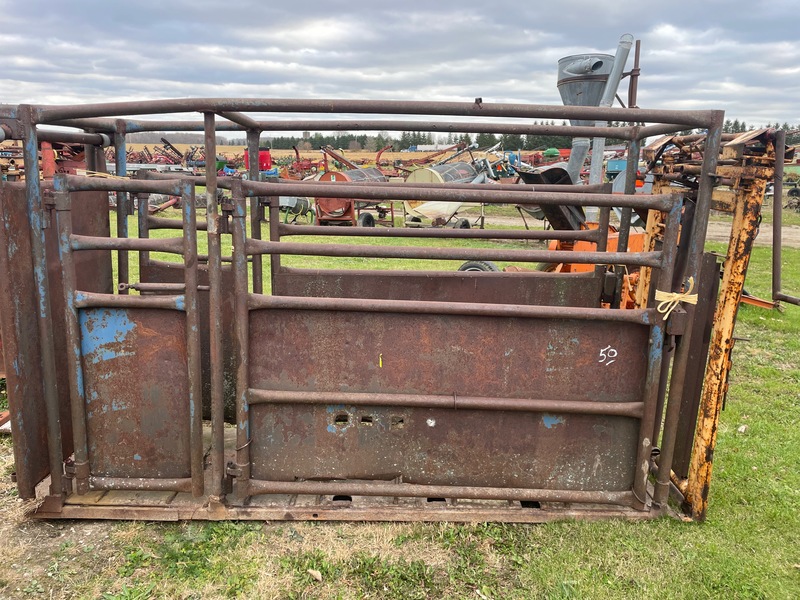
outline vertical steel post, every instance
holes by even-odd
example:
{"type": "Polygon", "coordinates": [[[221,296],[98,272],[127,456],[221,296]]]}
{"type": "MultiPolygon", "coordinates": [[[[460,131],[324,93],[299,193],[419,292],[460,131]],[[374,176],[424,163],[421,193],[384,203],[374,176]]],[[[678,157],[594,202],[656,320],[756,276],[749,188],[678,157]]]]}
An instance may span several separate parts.
{"type": "MultiPolygon", "coordinates": [[[[656,321],[651,327],[643,413],[638,437],[639,443],[636,462],[637,468],[635,475],[633,490],[636,501],[635,507],[641,510],[645,508],[650,462],[653,445],[652,434],[657,413],[659,382],[662,372],[662,363],[664,356],[665,322],[661,313],[656,313],[656,321]]],[[[668,214],[663,245],[663,255],[658,280],[660,285],[671,285],[672,273],[676,253],[682,203],[677,202],[668,214]]]]}
{"type": "MultiPolygon", "coordinates": [[[[699,277],[707,230],[713,192],[717,177],[716,171],[720,152],[724,111],[714,111],[713,121],[708,130],[697,196],[697,200],[683,281],[691,278],[696,281],[699,277]]],[[[684,388],[684,381],[687,369],[693,331],[693,327],[688,327],[676,349],[664,423],[658,475],[653,501],[660,504],[668,499],[670,477],[676,442],[677,426],[680,415],[681,398],[684,388]]],[[[695,306],[686,303],[687,323],[694,323],[695,306]]],[[[710,471],[711,455],[701,460],[708,461],[710,471]]]]}
{"type": "Polygon", "coordinates": [[[25,104],[18,109],[23,128],[23,157],[25,169],[25,180],[27,208],[29,218],[36,297],[38,333],[41,352],[43,389],[47,415],[48,451],[51,478],[49,492],[51,496],[63,498],[63,460],[58,391],[57,386],[50,292],[46,254],[45,229],[48,217],[43,202],[39,171],[38,144],[33,107],[25,104]]]}
{"type": "Polygon", "coordinates": [[[224,454],[224,373],[222,329],[222,271],[220,229],[217,196],[216,146],[215,113],[205,112],[204,117],[206,163],[206,196],[209,290],[209,319],[211,418],[211,495],[218,499],[223,495],[223,480],[225,475],[224,454]]]}
{"type": "MultiPolygon", "coordinates": [[[[116,175],[120,177],[126,177],[127,171],[126,122],[120,118],[116,123],[114,136],[115,164],[116,175]]],[[[129,213],[128,204],[128,194],[119,190],[116,194],[117,234],[117,238],[127,238],[129,234],[127,217],[129,213]]],[[[118,264],[118,283],[129,284],[129,258],[127,250],[117,250],[118,264]]],[[[128,294],[127,288],[118,288],[120,294],[128,294]]]]}
{"type": "MultiPolygon", "coordinates": [[[[638,162],[641,149],[641,141],[638,136],[638,132],[639,128],[634,128],[636,135],[634,139],[630,141],[628,148],[628,157],[626,165],[625,195],[635,195],[636,191],[636,180],[638,172],[638,162]]],[[[621,213],[619,230],[618,235],[617,252],[627,252],[629,239],[632,214],[632,209],[629,207],[623,207],[621,213]]],[[[617,283],[614,298],[613,306],[619,306],[621,301],[621,295],[623,278],[625,269],[624,265],[616,265],[617,272],[616,273],[617,283]]]]}
{"type": "Polygon", "coordinates": [[[782,213],[783,187],[786,135],[785,130],[777,130],[775,140],[775,153],[773,199],[773,219],[772,230],[773,236],[772,251],[772,301],[778,301],[781,293],[782,281],[782,213]]]}
{"type": "MultiPolygon", "coordinates": [[[[259,142],[260,132],[255,130],[247,130],[247,147],[249,166],[249,177],[250,181],[259,181],[259,142]]],[[[261,239],[261,227],[262,217],[261,198],[252,195],[250,203],[250,209],[251,237],[254,239],[261,239]]],[[[253,289],[254,293],[260,294],[263,293],[263,255],[252,255],[253,289]]]]}
{"type": "Polygon", "coordinates": [[[246,202],[240,180],[233,180],[232,185],[234,208],[232,223],[233,248],[232,255],[234,279],[235,311],[235,330],[237,354],[236,393],[236,453],[235,458],[237,473],[234,482],[234,496],[242,500],[247,497],[250,475],[250,426],[248,397],[249,379],[249,323],[247,253],[245,249],[246,237],[246,202]]]}
{"type": "Polygon", "coordinates": [[[194,187],[190,180],[181,180],[180,187],[182,203],[184,246],[183,250],[184,266],[184,293],[186,317],[187,366],[189,386],[190,442],[190,462],[193,496],[198,497],[204,494],[203,434],[202,427],[202,374],[198,296],[198,277],[197,234],[194,187]]]}
{"type": "Polygon", "coordinates": [[[76,277],[70,238],[72,234],[71,209],[70,197],[65,175],[58,174],[54,179],[56,220],[58,231],[59,258],[62,266],[62,274],[67,350],[66,356],[68,369],[71,415],[73,432],[76,490],[79,495],[88,493],[89,489],[90,466],[88,460],[88,445],[84,381],[81,354],[78,311],[75,305],[76,277]]]}

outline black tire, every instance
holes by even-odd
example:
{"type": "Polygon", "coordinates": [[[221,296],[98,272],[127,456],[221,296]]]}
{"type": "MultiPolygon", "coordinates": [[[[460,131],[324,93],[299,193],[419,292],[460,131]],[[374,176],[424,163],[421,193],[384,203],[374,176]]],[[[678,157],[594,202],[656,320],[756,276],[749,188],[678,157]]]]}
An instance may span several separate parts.
{"type": "Polygon", "coordinates": [[[454,230],[455,229],[469,229],[472,227],[471,226],[469,222],[466,218],[458,218],[453,225],[454,230]]]}
{"type": "Polygon", "coordinates": [[[537,271],[544,272],[554,272],[559,265],[555,263],[538,263],[535,268],[537,271]]]}
{"type": "Polygon", "coordinates": [[[796,187],[791,189],[786,193],[790,197],[800,197],[800,187],[796,187]]]}
{"type": "Polygon", "coordinates": [[[461,265],[458,269],[458,271],[475,271],[494,272],[498,272],[501,270],[493,262],[487,261],[467,261],[461,265]]]}
{"type": "Polygon", "coordinates": [[[358,217],[357,222],[358,226],[363,227],[375,227],[375,218],[371,213],[367,212],[362,212],[358,217]]]}

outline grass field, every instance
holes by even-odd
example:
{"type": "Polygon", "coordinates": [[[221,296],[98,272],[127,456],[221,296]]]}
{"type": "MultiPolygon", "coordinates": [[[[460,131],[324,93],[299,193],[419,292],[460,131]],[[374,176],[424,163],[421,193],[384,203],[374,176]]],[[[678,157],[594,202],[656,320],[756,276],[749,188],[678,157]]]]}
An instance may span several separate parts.
{"type": "MultiPolygon", "coordinates": [[[[24,519],[8,476],[13,468],[8,437],[0,439],[0,505],[6,518],[0,528],[0,598],[150,598],[552,598],[738,598],[793,599],[800,595],[800,308],[788,306],[783,313],[742,306],[737,327],[737,343],[726,409],[722,414],[708,518],[702,525],[666,518],[650,522],[564,522],[544,525],[456,524],[203,523],[37,522],[24,519]]],[[[755,248],[747,286],[752,294],[769,297],[770,249],[755,248]]],[[[800,292],[800,249],[784,250],[784,288],[800,292]]],[[[719,243],[708,249],[724,253],[719,243]]],[[[318,267],[333,259],[319,259],[318,267]]]]}

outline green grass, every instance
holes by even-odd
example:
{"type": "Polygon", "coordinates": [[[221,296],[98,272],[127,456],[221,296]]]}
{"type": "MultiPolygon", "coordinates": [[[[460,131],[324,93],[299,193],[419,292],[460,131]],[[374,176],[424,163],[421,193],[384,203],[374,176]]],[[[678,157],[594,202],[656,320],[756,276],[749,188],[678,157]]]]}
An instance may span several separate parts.
{"type": "MultiPolygon", "coordinates": [[[[800,597],[800,327],[800,307],[787,306],[783,312],[741,306],[735,335],[748,340],[737,342],[726,408],[721,419],[707,522],[700,524],[665,518],[650,522],[564,522],[542,525],[475,524],[199,523],[162,524],[88,523],[57,524],[55,547],[38,542],[34,550],[42,566],[26,563],[27,577],[12,568],[14,547],[8,544],[6,564],[0,567],[0,596],[102,598],[477,598],[620,599],[652,597],[750,599],[792,599],[800,597]]],[[[769,297],[771,249],[755,248],[746,288],[758,296],[769,297]]],[[[787,292],[800,293],[800,249],[784,249],[784,283],[787,292]]],[[[52,525],[34,524],[17,537],[29,536],[32,526],[48,536],[52,525]]],[[[724,246],[712,243],[708,249],[723,253],[724,246]]],[[[327,267],[329,258],[315,264],[327,267]]]]}

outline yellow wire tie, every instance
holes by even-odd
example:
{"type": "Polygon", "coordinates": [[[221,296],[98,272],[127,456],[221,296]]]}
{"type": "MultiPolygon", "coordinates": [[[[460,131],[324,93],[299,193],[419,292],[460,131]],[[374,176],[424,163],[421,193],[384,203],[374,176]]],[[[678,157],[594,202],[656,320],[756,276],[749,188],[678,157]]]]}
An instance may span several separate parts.
{"type": "Polygon", "coordinates": [[[667,292],[656,290],[655,297],[655,301],[659,303],[657,306],[657,311],[664,315],[664,320],[668,319],[673,310],[682,302],[694,305],[696,305],[698,298],[697,294],[692,294],[694,286],[694,280],[691,276],[688,281],[688,289],[684,292],[667,292]]]}

